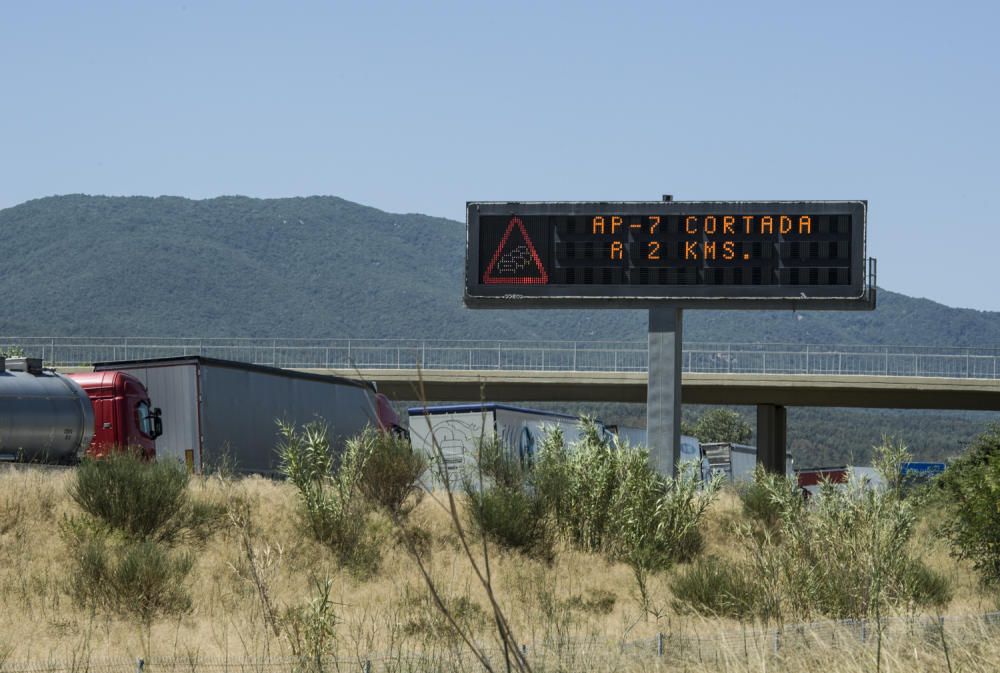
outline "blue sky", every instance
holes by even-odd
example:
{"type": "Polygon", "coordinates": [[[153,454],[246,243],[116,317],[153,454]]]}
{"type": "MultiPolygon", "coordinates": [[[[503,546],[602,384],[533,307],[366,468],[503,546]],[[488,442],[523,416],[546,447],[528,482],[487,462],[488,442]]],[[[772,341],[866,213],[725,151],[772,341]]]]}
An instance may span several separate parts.
{"type": "Polygon", "coordinates": [[[879,283],[887,288],[956,305],[1000,311],[997,252],[1000,245],[995,197],[1000,181],[1000,41],[996,39],[1000,3],[868,2],[515,3],[271,3],[4,3],[0,14],[0,208],[55,193],[178,195],[200,198],[232,193],[263,197],[332,194],[394,212],[420,212],[463,220],[465,200],[657,199],[664,192],[685,199],[869,199],[869,251],[879,259],[879,283]]]}

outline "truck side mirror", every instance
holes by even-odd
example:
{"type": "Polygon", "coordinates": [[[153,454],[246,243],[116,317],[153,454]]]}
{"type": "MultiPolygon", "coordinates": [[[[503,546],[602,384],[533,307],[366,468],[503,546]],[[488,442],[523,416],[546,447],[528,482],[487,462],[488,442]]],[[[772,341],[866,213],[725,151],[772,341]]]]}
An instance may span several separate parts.
{"type": "Polygon", "coordinates": [[[154,440],[163,434],[162,426],[161,413],[161,408],[153,408],[152,413],[152,436],[154,440]]]}

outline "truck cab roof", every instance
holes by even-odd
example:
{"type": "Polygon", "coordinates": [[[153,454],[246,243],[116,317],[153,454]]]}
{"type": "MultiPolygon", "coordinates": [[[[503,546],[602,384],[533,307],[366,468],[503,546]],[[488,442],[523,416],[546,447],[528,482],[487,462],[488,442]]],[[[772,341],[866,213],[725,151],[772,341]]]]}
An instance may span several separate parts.
{"type": "Polygon", "coordinates": [[[118,371],[99,371],[68,374],[68,376],[78,383],[87,392],[89,397],[110,397],[131,394],[144,399],[148,398],[146,389],[138,378],[126,373],[118,371]]]}

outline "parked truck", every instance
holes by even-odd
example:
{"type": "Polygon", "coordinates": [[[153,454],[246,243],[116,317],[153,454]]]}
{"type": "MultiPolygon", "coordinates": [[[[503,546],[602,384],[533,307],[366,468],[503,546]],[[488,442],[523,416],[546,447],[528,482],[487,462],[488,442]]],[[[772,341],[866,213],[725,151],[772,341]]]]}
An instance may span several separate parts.
{"type": "Polygon", "coordinates": [[[373,384],[350,379],[199,356],[178,357],[96,363],[93,368],[98,372],[111,371],[124,372],[140,381],[163,409],[163,436],[157,444],[158,460],[173,459],[186,463],[190,470],[199,472],[222,464],[239,473],[275,474],[280,466],[276,448],[280,440],[278,420],[301,426],[313,420],[327,424],[332,447],[341,450],[346,439],[359,433],[368,425],[390,432],[405,432],[400,426],[400,419],[384,395],[378,394],[373,384]]]}
{"type": "Polygon", "coordinates": [[[113,371],[64,375],[43,367],[40,358],[0,358],[0,461],[73,463],[85,455],[101,457],[116,449],[127,447],[139,450],[148,458],[155,457],[155,441],[162,431],[160,410],[152,407],[148,392],[139,380],[125,373],[113,371]]]}

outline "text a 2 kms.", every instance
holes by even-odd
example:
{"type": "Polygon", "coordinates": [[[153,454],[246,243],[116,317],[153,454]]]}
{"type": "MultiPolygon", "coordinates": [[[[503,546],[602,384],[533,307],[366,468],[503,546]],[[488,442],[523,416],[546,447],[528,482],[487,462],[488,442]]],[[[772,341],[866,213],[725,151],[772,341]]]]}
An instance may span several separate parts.
{"type": "MultiPolygon", "coordinates": [[[[590,218],[590,233],[603,244],[602,251],[609,261],[624,261],[626,255],[650,262],[672,259],[687,261],[709,260],[746,261],[770,255],[771,250],[760,244],[778,236],[782,241],[807,242],[813,237],[813,223],[820,218],[809,214],[783,215],[685,215],[670,217],[655,215],[640,216],[596,215],[590,218]]],[[[841,256],[839,249],[828,247],[821,256],[817,245],[816,252],[808,256],[834,258],[841,256]]]]}

